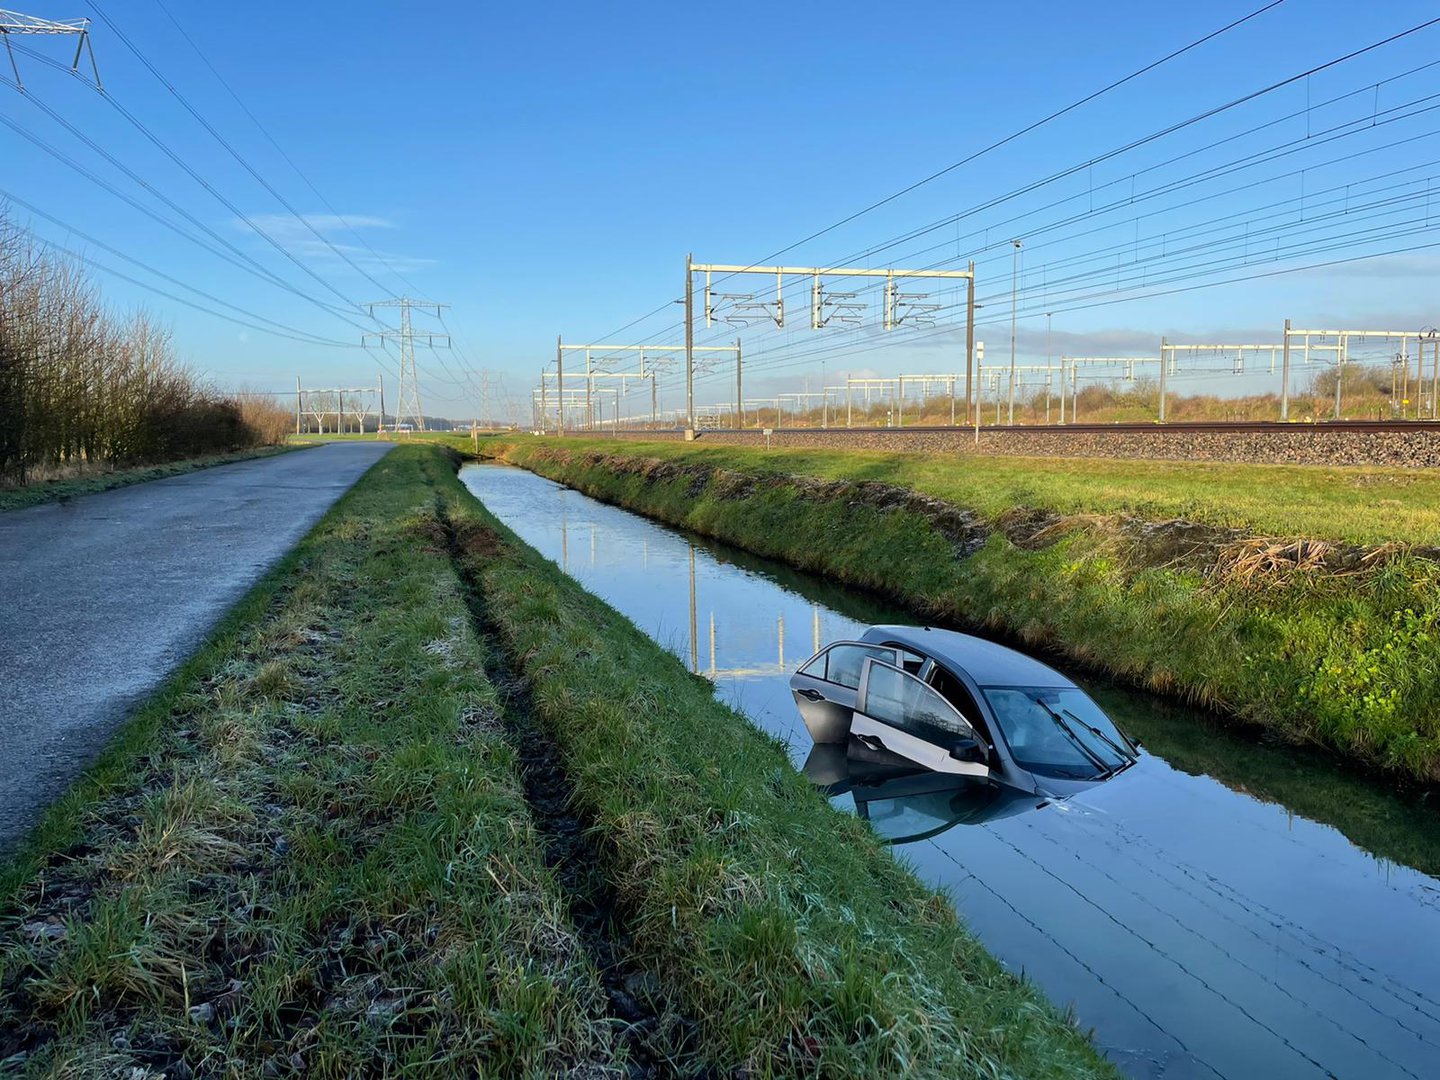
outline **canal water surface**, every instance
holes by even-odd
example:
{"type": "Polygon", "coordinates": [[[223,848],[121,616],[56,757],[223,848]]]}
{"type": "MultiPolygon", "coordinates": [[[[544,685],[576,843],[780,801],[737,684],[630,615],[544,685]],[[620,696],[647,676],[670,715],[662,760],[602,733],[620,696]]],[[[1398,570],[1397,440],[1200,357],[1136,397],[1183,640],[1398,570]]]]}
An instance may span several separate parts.
{"type": "MultiPolygon", "coordinates": [[[[1399,801],[1306,759],[1234,738],[1162,701],[1076,677],[1147,748],[1138,764],[1076,803],[980,812],[914,782],[855,789],[834,797],[837,807],[865,814],[924,880],[947,889],[967,924],[1011,970],[1037,983],[1055,1004],[1072,1009],[1106,1054],[1131,1076],[1159,1078],[1440,1077],[1440,880],[1362,849],[1338,829],[1246,793],[1263,775],[1331,794],[1344,813],[1416,830],[1416,865],[1427,865],[1432,820],[1391,804],[1399,801]]],[[[871,623],[911,621],[898,611],[771,563],[687,536],[515,468],[472,464],[461,471],[463,482],[509,527],[715,685],[717,694],[760,727],[788,742],[795,765],[829,781],[844,776],[847,765],[818,759],[788,691],[788,676],[825,642],[855,637],[871,623]]]]}

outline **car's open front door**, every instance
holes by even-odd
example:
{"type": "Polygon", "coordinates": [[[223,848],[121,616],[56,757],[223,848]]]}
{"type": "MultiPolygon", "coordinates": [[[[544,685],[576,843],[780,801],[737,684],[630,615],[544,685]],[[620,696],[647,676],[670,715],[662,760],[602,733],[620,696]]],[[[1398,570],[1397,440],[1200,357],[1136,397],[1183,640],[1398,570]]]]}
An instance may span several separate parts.
{"type": "Polygon", "coordinates": [[[864,664],[868,659],[879,659],[894,664],[899,660],[895,648],[858,642],[837,642],[828,646],[805,663],[790,680],[790,687],[799,711],[814,741],[818,743],[847,743],[850,732],[851,721],[864,664]]]}
{"type": "Polygon", "coordinates": [[[989,770],[984,761],[984,745],[968,720],[932,687],[883,658],[867,658],[864,662],[850,732],[871,748],[882,748],[931,769],[966,776],[989,776],[989,770]]]}

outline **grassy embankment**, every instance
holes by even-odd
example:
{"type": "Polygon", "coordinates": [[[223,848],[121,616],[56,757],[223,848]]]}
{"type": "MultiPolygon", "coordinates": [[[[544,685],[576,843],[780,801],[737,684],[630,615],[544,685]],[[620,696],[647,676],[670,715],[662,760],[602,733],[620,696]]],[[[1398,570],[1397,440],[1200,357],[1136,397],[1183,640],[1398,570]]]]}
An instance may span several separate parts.
{"type": "Polygon", "coordinates": [[[857,821],[835,812],[789,767],[784,750],[713,699],[708,685],[496,524],[459,484],[444,450],[400,447],[372,470],[128,728],[108,757],[52,811],[26,851],[0,880],[0,1060],[30,1076],[88,1076],[139,1069],[193,1076],[626,1075],[626,1061],[654,1076],[1113,1076],[1079,1033],[994,962],[957,923],[951,904],[920,886],[857,821]]]}
{"type": "Polygon", "coordinates": [[[12,487],[0,486],[0,511],[16,509],[43,503],[66,500],[143,482],[174,476],[216,466],[269,456],[301,448],[301,443],[291,446],[269,446],[129,468],[83,467],[59,471],[66,474],[50,480],[32,482],[24,486],[12,487]]]}
{"type": "Polygon", "coordinates": [[[1432,782],[1440,778],[1440,565],[1413,550],[1440,542],[1440,477],[1414,471],[966,457],[829,451],[770,451],[660,443],[620,445],[610,441],[507,439],[491,444],[499,456],[605,499],[793,565],[888,595],[926,618],[992,628],[1059,651],[1129,681],[1216,708],[1292,742],[1323,746],[1395,777],[1432,782]]]}

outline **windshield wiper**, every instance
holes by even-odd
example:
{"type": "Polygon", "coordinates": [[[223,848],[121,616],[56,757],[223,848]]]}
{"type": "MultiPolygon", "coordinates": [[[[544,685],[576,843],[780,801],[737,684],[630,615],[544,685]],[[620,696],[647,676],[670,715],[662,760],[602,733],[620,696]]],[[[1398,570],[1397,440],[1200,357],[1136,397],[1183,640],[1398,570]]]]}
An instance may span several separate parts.
{"type": "Polygon", "coordinates": [[[1072,741],[1100,772],[1102,779],[1108,779],[1115,774],[1115,767],[1108,764],[1080,738],[1062,716],[1037,696],[1033,700],[1048,714],[1059,729],[1072,741]]]}
{"type": "Polygon", "coordinates": [[[1123,748],[1096,726],[1085,722],[1072,712],[1067,709],[1061,710],[1063,714],[1091,732],[1106,743],[1125,763],[1124,767],[1134,764],[1138,759],[1138,755],[1123,748]]]}

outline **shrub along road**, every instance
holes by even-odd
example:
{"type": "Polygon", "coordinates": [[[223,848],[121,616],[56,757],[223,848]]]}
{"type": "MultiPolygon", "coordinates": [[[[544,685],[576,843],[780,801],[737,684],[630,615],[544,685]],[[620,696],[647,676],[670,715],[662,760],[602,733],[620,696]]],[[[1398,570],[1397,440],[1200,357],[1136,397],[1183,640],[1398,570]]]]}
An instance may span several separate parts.
{"type": "Polygon", "coordinates": [[[124,717],[200,644],[218,620],[390,446],[371,442],[342,444],[214,468],[73,500],[4,513],[0,520],[0,683],[5,689],[0,711],[8,744],[0,758],[0,855],[12,848],[38,815],[99,752],[124,717]]]}

